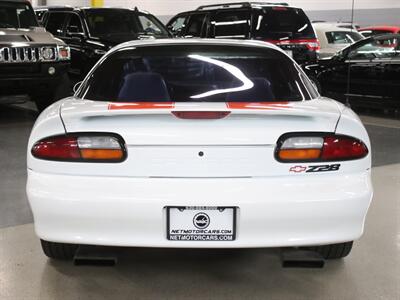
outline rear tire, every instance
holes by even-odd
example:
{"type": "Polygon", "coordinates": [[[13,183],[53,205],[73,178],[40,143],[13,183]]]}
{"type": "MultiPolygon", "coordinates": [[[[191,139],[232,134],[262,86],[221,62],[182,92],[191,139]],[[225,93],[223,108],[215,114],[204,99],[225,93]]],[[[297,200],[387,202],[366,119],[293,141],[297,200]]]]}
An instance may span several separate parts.
{"type": "Polygon", "coordinates": [[[44,241],[46,240],[40,240],[41,242],[42,249],[45,255],[50,258],[60,260],[72,260],[79,246],[80,245],[74,244],[59,243],[44,241]]]}
{"type": "Polygon", "coordinates": [[[318,252],[325,259],[338,259],[346,257],[351,251],[353,243],[353,241],[348,242],[335,244],[334,244],[319,246],[306,247],[307,250],[318,252]]]}

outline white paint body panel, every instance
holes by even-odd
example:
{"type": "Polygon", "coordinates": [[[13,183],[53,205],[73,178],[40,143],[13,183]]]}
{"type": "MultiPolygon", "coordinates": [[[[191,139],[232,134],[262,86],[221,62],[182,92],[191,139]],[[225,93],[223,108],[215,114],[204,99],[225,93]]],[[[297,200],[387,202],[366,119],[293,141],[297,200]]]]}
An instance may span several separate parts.
{"type": "Polygon", "coordinates": [[[339,44],[329,43],[326,34],[329,32],[347,32],[359,35],[361,39],[363,36],[355,30],[350,29],[337,26],[337,24],[333,23],[314,23],[313,26],[317,35],[317,37],[320,42],[321,49],[319,50],[320,58],[327,58],[331,57],[341,50],[349,46],[351,43],[345,43],[339,44]]]}
{"type": "MultiPolygon", "coordinates": [[[[226,103],[176,103],[174,109],[109,110],[106,102],[86,101],[70,98],[56,103],[42,113],[32,131],[28,147],[28,171],[27,194],[34,216],[36,233],[44,240],[69,243],[121,246],[223,248],[240,247],[270,247],[326,244],[354,240],[362,234],[365,218],[372,196],[372,189],[370,177],[371,154],[360,160],[336,162],[341,164],[340,171],[319,173],[295,173],[288,170],[299,163],[280,163],[273,157],[277,141],[282,134],[289,132],[324,132],[345,134],[360,139],[371,149],[367,132],[356,115],[352,111],[335,101],[323,98],[300,102],[293,102],[275,109],[228,109],[226,103]],[[35,142],[46,137],[67,132],[111,132],[119,134],[126,141],[127,159],[121,163],[78,163],[47,161],[34,158],[29,151],[35,142]],[[227,242],[189,242],[169,241],[166,237],[166,206],[237,206],[237,240],[227,242]],[[172,115],[171,110],[188,111],[231,111],[230,116],[217,120],[182,120],[172,115]],[[205,156],[197,155],[201,150],[205,156]]],[[[312,166],[320,163],[301,163],[300,165],[312,166]]]]}
{"type": "Polygon", "coordinates": [[[35,218],[35,229],[40,238],[51,241],[84,244],[123,246],[222,248],[241,247],[270,247],[326,244],[357,239],[362,234],[364,221],[371,198],[372,190],[369,170],[346,175],[338,174],[327,174],[315,176],[289,176],[270,178],[152,178],[108,177],[79,176],[44,174],[29,170],[27,187],[31,205],[35,218]],[[165,206],[183,206],[238,206],[237,229],[237,239],[232,242],[174,242],[166,240],[166,217],[165,206]]]}

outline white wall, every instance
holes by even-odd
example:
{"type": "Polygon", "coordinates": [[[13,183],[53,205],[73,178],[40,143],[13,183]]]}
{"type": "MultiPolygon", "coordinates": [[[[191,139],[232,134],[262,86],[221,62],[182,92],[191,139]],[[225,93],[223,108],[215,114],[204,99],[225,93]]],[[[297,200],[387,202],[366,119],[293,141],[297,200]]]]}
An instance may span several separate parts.
{"type": "MultiPolygon", "coordinates": [[[[203,4],[211,4],[227,2],[243,2],[239,0],[161,0],[105,0],[104,2],[106,6],[117,6],[132,7],[137,6],[142,9],[150,11],[156,15],[173,15],[181,11],[194,9],[203,4]]],[[[352,1],[350,0],[294,0],[284,1],[276,0],[270,2],[287,2],[292,6],[300,7],[307,11],[320,10],[336,10],[351,9],[352,1]]],[[[357,9],[391,8],[400,8],[400,0],[355,0],[355,5],[357,9]]]]}
{"type": "MultiPolygon", "coordinates": [[[[78,6],[90,6],[91,1],[89,0],[46,0],[47,4],[45,5],[61,5],[78,6]]],[[[111,2],[113,2],[112,0],[111,2]]],[[[116,0],[115,2],[117,2],[116,0]]]]}

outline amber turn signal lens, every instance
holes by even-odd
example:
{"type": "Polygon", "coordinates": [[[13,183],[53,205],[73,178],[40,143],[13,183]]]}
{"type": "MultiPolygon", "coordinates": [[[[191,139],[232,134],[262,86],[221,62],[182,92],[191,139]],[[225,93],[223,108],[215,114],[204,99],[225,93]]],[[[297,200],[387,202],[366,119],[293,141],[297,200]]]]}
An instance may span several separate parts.
{"type": "Polygon", "coordinates": [[[109,161],[112,160],[116,160],[118,161],[122,159],[124,155],[122,150],[118,149],[81,149],[80,151],[82,159],[99,160],[105,160],[109,161]]]}
{"type": "Polygon", "coordinates": [[[321,154],[321,149],[281,149],[279,152],[279,158],[282,160],[314,160],[319,158],[321,154]]]}

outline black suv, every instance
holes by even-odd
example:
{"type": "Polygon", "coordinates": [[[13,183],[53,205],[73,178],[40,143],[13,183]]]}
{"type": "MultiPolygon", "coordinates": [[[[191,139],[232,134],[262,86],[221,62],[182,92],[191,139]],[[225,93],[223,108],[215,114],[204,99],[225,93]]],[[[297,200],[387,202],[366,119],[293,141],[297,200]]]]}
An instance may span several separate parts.
{"type": "Polygon", "coordinates": [[[169,37],[168,31],[162,23],[154,16],[146,12],[137,9],[107,8],[83,8],[59,7],[53,8],[49,7],[42,20],[43,26],[55,36],[63,40],[71,47],[71,73],[75,74],[82,78],[102,56],[112,47],[120,43],[132,40],[142,39],[165,38],[169,37]]]}
{"type": "Polygon", "coordinates": [[[184,12],[177,15],[168,22],[167,27],[176,37],[193,38],[218,38],[241,39],[251,39],[269,42],[277,45],[283,49],[299,63],[316,61],[318,57],[318,53],[320,46],[310,21],[302,9],[298,8],[290,7],[285,3],[244,2],[240,3],[232,3],[202,6],[194,11],[184,12]]]}
{"type": "Polygon", "coordinates": [[[67,72],[70,64],[70,48],[62,41],[55,38],[49,33],[39,26],[29,0],[2,0],[0,3],[0,103],[14,103],[26,101],[28,97],[35,102],[39,110],[42,110],[54,101],[69,95],[71,91],[70,83],[67,72]]]}

